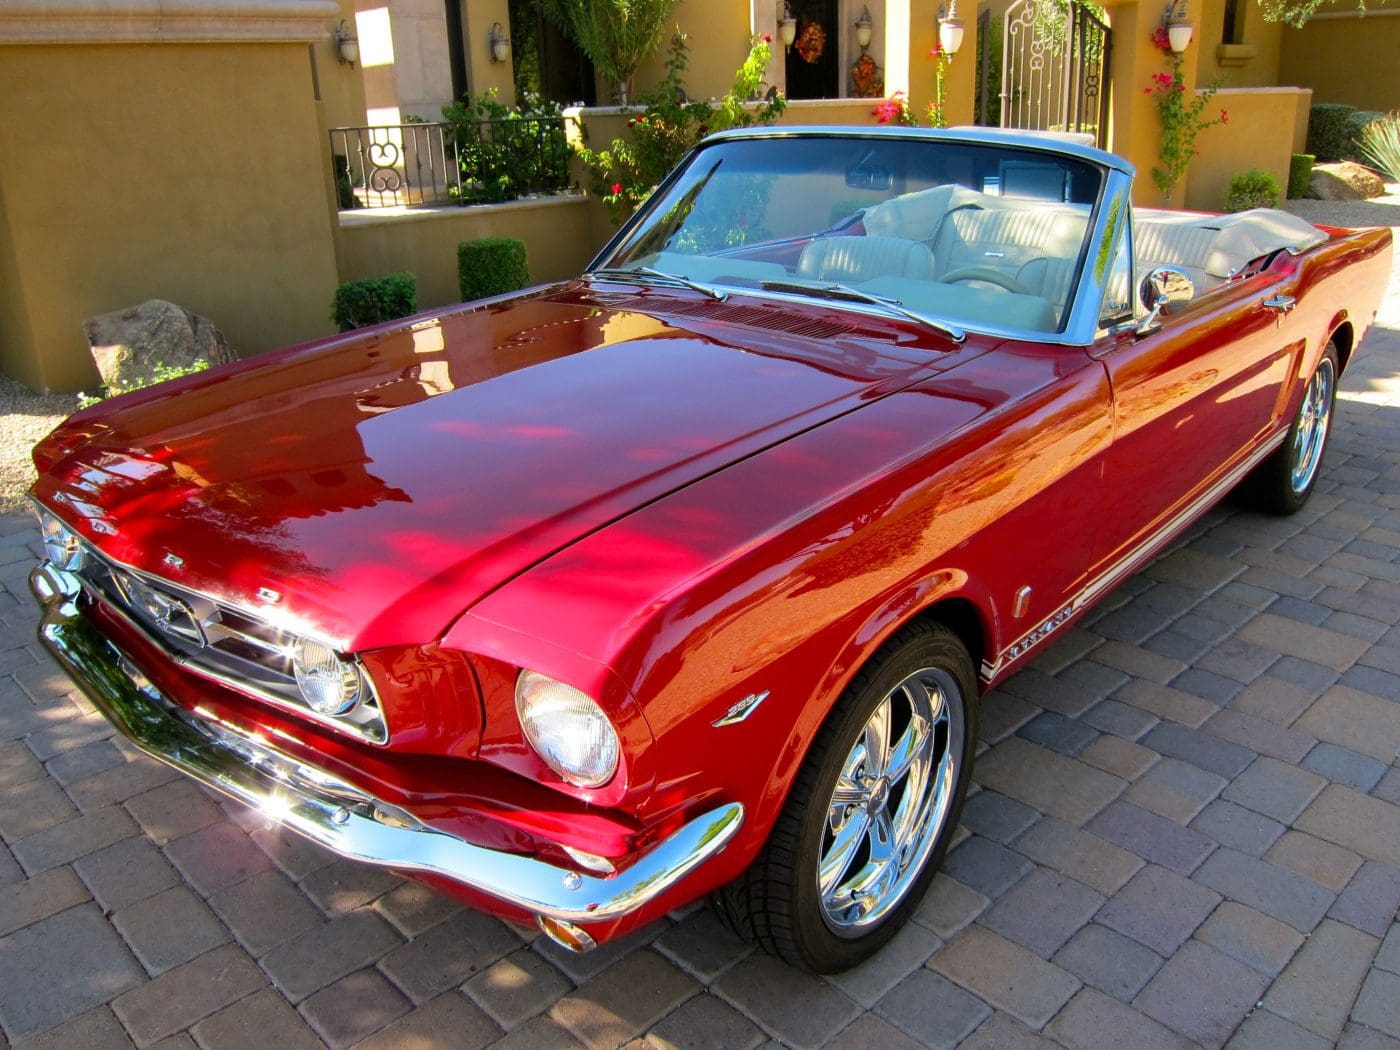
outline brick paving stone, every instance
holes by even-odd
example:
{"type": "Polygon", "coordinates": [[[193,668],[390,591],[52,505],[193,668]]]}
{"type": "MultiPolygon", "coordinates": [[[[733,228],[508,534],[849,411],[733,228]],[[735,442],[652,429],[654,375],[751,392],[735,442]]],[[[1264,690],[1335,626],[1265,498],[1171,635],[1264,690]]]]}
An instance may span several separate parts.
{"type": "Polygon", "coordinates": [[[1164,956],[1169,956],[1186,941],[1221,901],[1218,894],[1195,882],[1156,865],[1149,865],[1140,872],[1102,908],[1096,917],[1096,921],[1139,942],[1164,956]]]}
{"type": "Polygon", "coordinates": [[[499,960],[467,981],[462,990],[503,1029],[510,1031],[543,1012],[573,988],[572,984],[557,970],[534,952],[519,950],[499,960]]]}
{"type": "Polygon", "coordinates": [[[46,761],[66,751],[84,746],[98,740],[106,739],[115,733],[115,727],[100,713],[64,720],[32,734],[25,741],[40,761],[46,761]]]}
{"type": "Polygon", "coordinates": [[[534,938],[530,943],[530,948],[577,984],[581,984],[607,969],[630,952],[656,940],[666,927],[662,924],[654,924],[649,928],[643,928],[622,938],[612,940],[586,953],[580,954],[569,951],[543,935],[534,938]]]}
{"type": "Polygon", "coordinates": [[[1235,901],[1224,901],[1196,933],[1196,938],[1270,977],[1278,976],[1305,940],[1305,936],[1286,923],[1235,901]]]}
{"type": "Polygon", "coordinates": [[[1266,612],[1254,618],[1239,630],[1239,638],[1299,658],[1324,665],[1340,672],[1349,668],[1368,648],[1367,642],[1337,632],[1315,627],[1266,612]]]}
{"type": "Polygon", "coordinates": [[[975,835],[968,838],[949,853],[942,867],[944,873],[994,901],[1031,870],[1032,866],[1024,857],[987,839],[975,835]]]}
{"type": "Polygon", "coordinates": [[[1036,811],[995,791],[981,790],[970,796],[963,808],[960,819],[962,824],[974,833],[1004,844],[1013,839],[1038,819],[1039,815],[1036,811]]]}
{"type": "Polygon", "coordinates": [[[186,779],[179,779],[126,800],[125,807],[149,838],[157,845],[162,845],[221,820],[220,810],[200,789],[194,782],[186,779]]]}
{"type": "Polygon", "coordinates": [[[1082,824],[1109,803],[1125,786],[1122,780],[1095,768],[1017,738],[1010,738],[978,759],[975,770],[976,779],[985,787],[990,787],[1040,811],[1076,825],[1082,824]]]}
{"type": "MultiPolygon", "coordinates": [[[[835,1040],[827,1045],[827,1050],[866,1050],[871,1047],[878,1047],[884,1050],[917,1050],[925,1044],[912,1040],[886,1021],[867,1012],[840,1033],[835,1040]]],[[[723,1043],[716,1041],[709,1043],[703,1040],[697,1040],[685,1045],[671,1041],[660,1042],[653,1036],[648,1039],[647,1045],[650,1050],[679,1050],[683,1046],[700,1048],[709,1045],[727,1048],[723,1043]]],[[[775,1047],[779,1044],[770,1042],[766,1046],[775,1047]]]]}
{"type": "Polygon", "coordinates": [[[481,912],[464,911],[391,952],[380,961],[379,968],[416,1004],[424,1003],[444,991],[458,986],[493,962],[520,947],[521,941],[500,921],[481,912]]]}
{"type": "Polygon", "coordinates": [[[1245,715],[1253,716],[1282,727],[1290,726],[1309,707],[1316,701],[1319,691],[1276,677],[1280,668],[1276,665],[1272,673],[1262,676],[1254,681],[1232,700],[1229,710],[1245,715]]]}
{"type": "Polygon", "coordinates": [[[1341,785],[1328,785],[1295,823],[1296,828],[1352,850],[1366,857],[1383,861],[1393,866],[1400,866],[1400,806],[1367,796],[1341,785]]]}
{"type": "Polygon", "coordinates": [[[1162,965],[1163,961],[1156,953],[1134,941],[1099,924],[1089,924],[1082,927],[1054,956],[1052,961],[1087,984],[1126,1002],[1131,1000],[1162,965]]]}
{"type": "MultiPolygon", "coordinates": [[[[860,1007],[832,985],[765,955],[755,953],[720,976],[713,989],[770,1034],[790,1047],[818,1047],[854,1020],[860,1013],[860,1007]]],[[[551,1013],[558,1018],[557,1008],[551,1013]]]]}
{"type": "Polygon", "coordinates": [[[1001,689],[995,689],[983,696],[979,716],[979,737],[990,744],[995,744],[1010,735],[1039,712],[1038,707],[1001,689]]]}
{"type": "Polygon", "coordinates": [[[1044,866],[1061,872],[1105,896],[1114,895],[1143,865],[1143,860],[1138,856],[1091,833],[1052,818],[1046,818],[1029,830],[1014,843],[1014,848],[1044,866]]]}
{"type": "Polygon", "coordinates": [[[974,1033],[958,1045],[965,1050],[1059,1050],[1058,1044],[1030,1029],[1016,1019],[1002,1012],[996,1012],[978,1027],[974,1033]]]}
{"type": "Polygon", "coordinates": [[[1079,719],[1071,719],[1052,711],[1046,711],[1019,728],[1017,735],[1038,745],[1068,756],[1077,755],[1097,735],[1094,729],[1079,719]]]}
{"type": "Polygon", "coordinates": [[[1013,943],[976,924],[963,930],[927,963],[931,969],[1035,1029],[1041,1029],[1074,994],[1080,986],[1078,979],[1013,943]]]}
{"type": "Polygon", "coordinates": [[[1390,928],[1374,961],[1374,965],[1379,968],[1395,974],[1400,974],[1400,918],[1390,928]]]}
{"type": "Polygon", "coordinates": [[[1186,669],[1186,664],[1166,656],[1135,646],[1116,641],[1108,641],[1094,650],[1091,661],[1127,673],[1131,676],[1165,684],[1186,669]]]}
{"type": "MultiPolygon", "coordinates": [[[[660,1021],[647,1037],[647,1045],[654,1050],[682,1050],[686,1048],[709,1046],[749,1050],[765,1041],[764,1033],[742,1015],[714,995],[702,994],[687,1001],[678,1009],[660,1021]]],[[[898,1033],[855,1033],[866,1041],[852,1044],[858,1046],[877,1045],[875,1041],[885,1042],[891,1035],[899,1038],[898,1033]]],[[[867,1015],[855,1023],[879,1027],[884,1022],[867,1015]]],[[[850,1040],[849,1027],[841,1038],[850,1040]]]]}
{"type": "Polygon", "coordinates": [[[1366,861],[1362,866],[1329,912],[1329,917],[1356,927],[1375,936],[1383,936],[1400,906],[1400,870],[1374,861],[1366,861]]]}
{"type": "Polygon", "coordinates": [[[1070,1050],[1101,1050],[1105,1047],[1131,1047],[1135,1050],[1189,1050],[1193,1045],[1190,1041],[1119,1001],[1093,988],[1083,988],[1046,1028],[1046,1034],[1070,1050]]]}
{"type": "Polygon", "coordinates": [[[22,742],[14,741],[0,744],[0,789],[8,790],[21,784],[43,777],[45,769],[22,742]]]}
{"type": "Polygon", "coordinates": [[[385,917],[406,937],[413,937],[450,917],[463,909],[463,905],[416,881],[404,881],[398,887],[374,901],[374,909],[385,917]]]}
{"type": "Polygon", "coordinates": [[[178,839],[166,846],[166,855],[195,889],[203,895],[207,896],[270,868],[271,861],[248,837],[231,824],[216,823],[178,839]]]}
{"type": "Polygon", "coordinates": [[[1265,1010],[1257,1010],[1245,1020],[1236,1034],[1227,1045],[1232,1050],[1329,1050],[1334,1044],[1265,1010]]]}
{"type": "Polygon", "coordinates": [[[940,872],[935,876],[913,920],[932,930],[945,940],[950,938],[980,915],[990,903],[988,897],[940,872]]]}
{"type": "Polygon", "coordinates": [[[20,1044],[25,1050],[71,1050],[76,1047],[85,1050],[129,1050],[134,1045],[110,1009],[104,1005],[89,1011],[43,1033],[23,1040],[20,1044]]]}
{"type": "MultiPolygon", "coordinates": [[[[547,1016],[536,1018],[510,1033],[493,1045],[493,1050],[579,1050],[583,1046],[570,1033],[547,1016]]],[[[628,1045],[627,1050],[641,1050],[635,1043],[628,1045]]]]}
{"type": "Polygon", "coordinates": [[[79,807],[85,812],[122,802],[134,796],[178,778],[180,774],[169,767],[150,759],[141,758],[133,761],[128,761],[70,784],[67,790],[79,807]]]}
{"type": "Polygon", "coordinates": [[[328,915],[333,916],[345,913],[371,902],[399,885],[403,880],[385,869],[350,860],[339,859],[306,876],[300,883],[301,889],[328,915]]]}
{"type": "Polygon", "coordinates": [[[1104,896],[1069,877],[1045,868],[1037,868],[997,902],[978,920],[981,924],[1004,937],[1046,958],[1054,954],[1104,903],[1104,896]]]}
{"type": "Polygon", "coordinates": [[[1310,752],[1302,763],[1303,767],[1334,782],[1343,784],[1364,793],[1370,792],[1389,768],[1385,763],[1347,748],[1328,743],[1321,743],[1310,752]]]}
{"type": "MultiPolygon", "coordinates": [[[[1169,628],[1154,636],[1142,644],[1144,648],[1187,664],[1193,664],[1212,650],[1212,642],[1201,640],[1199,631],[1188,633],[1169,628]]],[[[1176,689],[1178,695],[1187,696],[1191,695],[1176,689]]]]}
{"type": "Polygon", "coordinates": [[[172,887],[159,894],[129,905],[111,915],[111,920],[130,948],[149,973],[157,975],[184,963],[229,940],[228,931],[202,902],[186,887],[172,887]]]}
{"type": "Polygon", "coordinates": [[[324,920],[311,903],[279,872],[267,871],[215,893],[208,900],[208,904],[220,917],[243,947],[255,957],[259,957],[304,932],[322,924],[324,920]]]}
{"type": "MultiPolygon", "coordinates": [[[[1107,699],[1097,704],[1083,715],[1080,720],[1105,734],[1128,741],[1135,741],[1159,722],[1158,718],[1144,711],[1114,699],[1107,699]]],[[[1102,736],[1088,746],[1102,740],[1102,736]]]]}
{"type": "Polygon", "coordinates": [[[1361,1024],[1400,1040],[1400,976],[1378,970],[1372,970],[1365,981],[1352,1011],[1352,1018],[1361,1024]]]}
{"type": "Polygon", "coordinates": [[[1325,787],[1326,781],[1316,775],[1267,757],[1261,757],[1222,792],[1222,798],[1286,824],[1292,823],[1313,801],[1325,787]]]}
{"type": "MultiPolygon", "coordinates": [[[[334,1050],[355,1045],[409,1012],[411,1005],[382,975],[371,969],[366,969],[345,976],[306,999],[300,1009],[312,1029],[334,1050]]],[[[461,998],[462,1005],[479,1015],[479,1011],[461,998]]]]}
{"type": "Polygon", "coordinates": [[[1119,736],[1105,734],[1097,737],[1087,745],[1078,757],[1089,764],[1128,781],[1133,781],[1146,772],[1159,757],[1154,751],[1119,736]]]}
{"type": "Polygon", "coordinates": [[[942,977],[925,969],[920,969],[884,996],[875,1008],[877,1014],[925,1046],[954,1046],[993,1014],[991,1009],[981,1000],[942,977]]]}
{"type": "Polygon", "coordinates": [[[298,835],[278,826],[258,828],[250,832],[249,836],[278,868],[294,880],[299,880],[336,860],[336,855],[322,847],[298,835]]]}
{"type": "Polygon", "coordinates": [[[1370,790],[1375,796],[1391,803],[1400,804],[1400,767],[1391,767],[1377,784],[1370,790]]]}
{"type": "MultiPolygon", "coordinates": [[[[753,947],[736,936],[723,925],[711,909],[701,908],[667,930],[654,942],[655,948],[673,962],[703,982],[708,983],[726,969],[753,951],[753,947]]],[[[951,883],[961,889],[959,884],[951,883]]]]}
{"type": "Polygon", "coordinates": [[[1109,695],[1127,681],[1129,676],[1118,669],[1112,668],[1091,660],[1084,660],[1068,666],[1056,672],[1054,676],[1058,681],[1092,699],[1101,699],[1109,695]]]}
{"type": "Polygon", "coordinates": [[[1102,636],[1081,627],[1076,626],[1055,634],[1053,641],[1049,642],[1034,660],[1032,666],[1046,674],[1053,675],[1067,668],[1079,665],[1085,656],[1104,644],[1102,636]]]}
{"type": "Polygon", "coordinates": [[[1219,706],[1227,705],[1244,687],[1243,683],[1193,666],[1171,681],[1172,688],[1201,698],[1219,706]]]}
{"type": "Polygon", "coordinates": [[[1046,710],[1054,711],[1071,718],[1078,717],[1097,701],[1098,697],[1058,678],[1047,675],[1034,668],[1028,668],[1007,679],[1000,688],[1011,694],[1046,710]]]}
{"type": "Polygon", "coordinates": [[[0,889],[0,936],[6,935],[40,921],[90,899],[89,892],[69,867],[49,869],[33,878],[0,889]]]}
{"type": "Polygon", "coordinates": [[[1269,755],[1286,762],[1298,763],[1318,742],[1311,736],[1285,728],[1267,719],[1232,708],[1221,710],[1204,724],[1203,729],[1208,733],[1257,753],[1269,755]]]}
{"type": "Polygon", "coordinates": [[[1352,852],[1302,832],[1288,831],[1263,857],[1271,863],[1296,873],[1339,893],[1345,888],[1362,863],[1362,858],[1352,852]]]}
{"type": "Polygon", "coordinates": [[[145,837],[133,836],[78,859],[73,866],[98,902],[108,911],[114,911],[175,886],[179,880],[177,873],[153,845],[145,837]]]}
{"type": "Polygon", "coordinates": [[[1284,826],[1277,821],[1223,800],[1216,800],[1206,807],[1190,826],[1221,844],[1252,855],[1262,855],[1284,832],[1284,826]]]}
{"type": "Polygon", "coordinates": [[[222,1009],[194,1025],[191,1031],[200,1046],[206,1050],[239,1050],[251,1046],[274,1047],[278,1050],[315,1050],[323,1045],[293,1008],[272,989],[263,989],[222,1009]]]}
{"type": "Polygon", "coordinates": [[[911,923],[903,928],[892,940],[873,957],[860,965],[842,973],[824,976],[828,981],[866,1009],[870,1009],[888,992],[911,974],[919,970],[934,952],[942,947],[943,941],[919,924],[911,923]]]}
{"type": "Polygon", "coordinates": [[[1176,724],[1164,723],[1154,728],[1141,739],[1140,743],[1161,754],[1189,763],[1226,779],[1234,778],[1246,769],[1255,758],[1255,752],[1208,733],[1176,724]]]}
{"type": "Polygon", "coordinates": [[[1329,667],[1292,656],[1285,656],[1270,669],[1270,676],[1293,684],[1309,691],[1312,695],[1311,699],[1315,700],[1317,695],[1336,682],[1340,676],[1338,672],[1329,667]]]}
{"type": "Polygon", "coordinates": [[[122,809],[113,807],[92,812],[47,829],[14,843],[11,847],[15,857],[26,870],[32,873],[69,863],[136,833],[136,826],[122,809]]]}
{"type": "Polygon", "coordinates": [[[1153,715],[1157,718],[1197,728],[1220,709],[1215,704],[1167,686],[1140,679],[1133,679],[1115,694],[1115,699],[1153,715]]]}
{"type": "Polygon", "coordinates": [[[1186,825],[1211,802],[1228,783],[1224,778],[1174,758],[1165,758],[1129,787],[1122,797],[1124,801],[1150,811],[1177,823],[1186,825]]]}
{"type": "Polygon", "coordinates": [[[1400,750],[1400,718],[1396,718],[1396,706],[1394,702],[1341,685],[1335,685],[1298,719],[1293,728],[1321,740],[1343,746],[1388,764],[1394,761],[1400,750]]]}
{"type": "Polygon", "coordinates": [[[1207,945],[1193,939],[1172,956],[1132,1003],[1145,1014],[1205,1046],[1222,1046],[1267,988],[1268,982],[1262,975],[1207,945]]]}
{"type": "Polygon", "coordinates": [[[1336,1040],[1341,1034],[1353,1002],[1364,980],[1379,943],[1378,939],[1341,923],[1325,919],[1273,985],[1264,999],[1265,1006],[1271,1011],[1327,1039],[1336,1040]]]}
{"type": "Polygon", "coordinates": [[[5,805],[0,808],[0,833],[6,841],[13,842],[26,836],[54,827],[77,816],[78,812],[61,787],[52,779],[42,778],[28,781],[5,789],[5,805]]]}
{"type": "Polygon", "coordinates": [[[371,911],[363,910],[342,916],[311,930],[273,950],[262,958],[262,967],[275,984],[295,1003],[320,988],[374,962],[401,943],[400,938],[382,918],[371,911]]]}
{"type": "Polygon", "coordinates": [[[1215,843],[1204,835],[1127,802],[1116,802],[1087,825],[1086,830],[1151,862],[1183,874],[1191,874],[1215,848],[1215,843]]]}
{"type": "Polygon", "coordinates": [[[1235,680],[1246,685],[1269,669],[1280,657],[1279,651],[1264,645],[1254,644],[1242,637],[1243,631],[1217,645],[1195,662],[1198,667],[1235,680]]]}
{"type": "Polygon", "coordinates": [[[1224,896],[1248,905],[1285,922],[1304,933],[1311,931],[1323,918],[1334,899],[1334,894],[1311,880],[1227,847],[1216,851],[1192,877],[1224,896]]]}
{"type": "Polygon", "coordinates": [[[176,1033],[265,986],[265,981],[250,958],[235,945],[225,945],[123,994],[112,1002],[113,1010],[138,1043],[149,1043],[176,1033]]]}

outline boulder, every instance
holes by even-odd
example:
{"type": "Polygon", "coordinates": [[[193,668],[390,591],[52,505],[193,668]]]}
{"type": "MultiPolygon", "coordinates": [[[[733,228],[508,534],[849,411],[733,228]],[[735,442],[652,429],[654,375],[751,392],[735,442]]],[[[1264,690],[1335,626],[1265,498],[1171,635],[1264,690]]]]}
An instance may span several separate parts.
{"type": "Polygon", "coordinates": [[[1314,166],[1308,188],[1307,196],[1314,199],[1329,200],[1364,200],[1383,195],[1385,191],[1384,183],[1378,175],[1362,165],[1348,161],[1332,163],[1321,163],[1314,166]]]}
{"type": "Polygon", "coordinates": [[[158,366],[173,369],[187,369],[200,359],[206,360],[211,366],[230,362],[236,359],[225,338],[209,320],[168,301],[153,299],[134,306],[84,320],[84,327],[95,363],[105,385],[113,391],[128,390],[149,384],[158,366]]]}

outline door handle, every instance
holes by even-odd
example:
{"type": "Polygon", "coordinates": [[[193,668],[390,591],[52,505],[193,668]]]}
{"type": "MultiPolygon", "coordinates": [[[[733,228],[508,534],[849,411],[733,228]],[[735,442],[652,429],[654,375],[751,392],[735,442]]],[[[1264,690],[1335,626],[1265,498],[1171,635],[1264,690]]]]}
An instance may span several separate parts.
{"type": "Polygon", "coordinates": [[[1276,320],[1279,327],[1283,319],[1296,305],[1296,297],[1281,294],[1265,299],[1261,304],[1264,308],[1273,310],[1277,312],[1276,320]]]}

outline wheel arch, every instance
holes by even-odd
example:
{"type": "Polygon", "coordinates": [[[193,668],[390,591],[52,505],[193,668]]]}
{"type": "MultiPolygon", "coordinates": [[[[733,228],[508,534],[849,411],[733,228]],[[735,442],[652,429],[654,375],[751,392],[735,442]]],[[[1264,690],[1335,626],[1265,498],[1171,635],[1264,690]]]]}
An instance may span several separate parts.
{"type": "Polygon", "coordinates": [[[1355,330],[1344,310],[1334,317],[1329,327],[1330,333],[1330,340],[1336,348],[1338,356],[1339,371],[1344,374],[1355,346],[1355,330]]]}

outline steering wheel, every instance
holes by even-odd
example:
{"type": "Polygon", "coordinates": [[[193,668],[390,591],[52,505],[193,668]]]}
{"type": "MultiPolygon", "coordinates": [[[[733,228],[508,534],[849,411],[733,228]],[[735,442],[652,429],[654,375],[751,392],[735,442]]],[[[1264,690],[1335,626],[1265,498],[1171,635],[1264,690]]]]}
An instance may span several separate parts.
{"type": "Polygon", "coordinates": [[[992,267],[971,265],[954,269],[945,274],[940,280],[945,283],[953,283],[976,280],[994,284],[1010,292],[1025,295],[1034,295],[1033,291],[1017,280],[992,267]]]}

